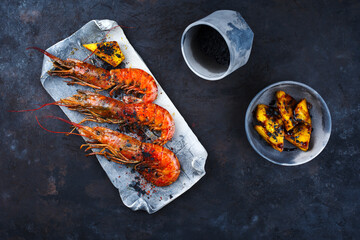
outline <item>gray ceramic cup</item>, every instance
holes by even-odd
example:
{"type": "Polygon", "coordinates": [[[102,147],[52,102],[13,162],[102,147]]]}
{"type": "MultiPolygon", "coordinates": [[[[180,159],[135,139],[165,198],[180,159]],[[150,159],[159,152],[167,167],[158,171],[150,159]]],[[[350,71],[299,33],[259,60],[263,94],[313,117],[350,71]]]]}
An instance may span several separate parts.
{"type": "Polygon", "coordinates": [[[220,80],[242,66],[246,64],[249,58],[252,46],[254,34],[243,18],[238,12],[230,10],[219,10],[189,25],[185,30],[182,36],[181,43],[181,50],[186,63],[193,72],[200,77],[209,80],[220,80]],[[217,31],[224,39],[227,45],[230,54],[229,59],[230,59],[229,64],[219,64],[212,58],[202,52],[196,45],[194,36],[196,36],[198,31],[204,25],[209,26],[217,31]]]}

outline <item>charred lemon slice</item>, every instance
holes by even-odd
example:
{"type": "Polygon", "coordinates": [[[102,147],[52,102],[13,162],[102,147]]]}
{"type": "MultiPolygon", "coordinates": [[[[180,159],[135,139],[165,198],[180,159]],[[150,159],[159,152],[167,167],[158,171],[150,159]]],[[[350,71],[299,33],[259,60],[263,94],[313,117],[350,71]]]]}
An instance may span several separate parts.
{"type": "Polygon", "coordinates": [[[119,47],[118,43],[115,41],[112,41],[108,42],[96,43],[86,44],[82,45],[87,49],[92,52],[106,62],[110,64],[114,67],[118,66],[125,58],[119,47]]]}
{"type": "Polygon", "coordinates": [[[276,94],[277,103],[277,107],[281,115],[286,131],[290,131],[295,125],[294,119],[293,116],[293,110],[295,106],[296,102],[291,96],[287,94],[283,91],[278,91],[276,94]]]}

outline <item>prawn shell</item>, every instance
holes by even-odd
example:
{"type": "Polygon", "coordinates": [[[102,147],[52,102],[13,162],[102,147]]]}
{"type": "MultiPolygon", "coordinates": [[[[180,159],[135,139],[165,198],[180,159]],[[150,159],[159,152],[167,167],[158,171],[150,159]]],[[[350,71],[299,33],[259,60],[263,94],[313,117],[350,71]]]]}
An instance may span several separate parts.
{"type": "Polygon", "coordinates": [[[149,103],[153,102],[156,98],[158,93],[158,89],[156,83],[154,79],[150,74],[145,71],[141,69],[131,68],[126,68],[124,69],[116,69],[110,70],[111,80],[117,85],[121,85],[123,90],[129,90],[134,92],[138,94],[142,94],[141,100],[137,98],[130,97],[122,99],[127,103],[135,103],[136,101],[140,101],[144,103],[149,103]]]}
{"type": "MultiPolygon", "coordinates": [[[[59,76],[64,78],[68,77],[74,79],[78,79],[87,83],[91,85],[93,85],[105,90],[115,86],[115,82],[113,81],[109,71],[107,71],[107,70],[79,60],[75,59],[67,59],[66,61],[74,64],[73,68],[71,69],[69,74],[61,75],[61,73],[60,72],[59,76]]],[[[52,75],[56,75],[56,72],[55,74],[53,73],[52,75]]]]}
{"type": "Polygon", "coordinates": [[[95,140],[103,144],[107,144],[117,151],[118,151],[125,157],[130,160],[142,161],[143,157],[141,147],[141,142],[131,137],[113,130],[103,127],[93,127],[83,126],[80,128],[78,128],[79,133],[85,136],[90,139],[95,140]]]}
{"type": "Polygon", "coordinates": [[[167,141],[171,140],[175,132],[175,124],[173,119],[170,113],[165,109],[155,104],[151,103],[138,103],[134,104],[125,104],[124,107],[125,118],[133,122],[138,122],[141,124],[148,125],[152,129],[156,131],[161,131],[161,136],[153,142],[162,145],[166,143],[167,141]]]}
{"type": "Polygon", "coordinates": [[[171,184],[177,180],[180,174],[180,164],[177,157],[173,152],[168,149],[161,146],[149,143],[143,143],[142,145],[143,161],[136,165],[135,168],[146,180],[157,186],[162,187],[167,186],[171,184]]]}

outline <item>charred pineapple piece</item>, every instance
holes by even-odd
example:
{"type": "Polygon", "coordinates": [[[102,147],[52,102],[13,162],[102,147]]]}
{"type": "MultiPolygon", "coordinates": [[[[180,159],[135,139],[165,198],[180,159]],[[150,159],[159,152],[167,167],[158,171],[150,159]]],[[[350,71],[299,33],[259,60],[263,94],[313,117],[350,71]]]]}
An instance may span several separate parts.
{"type": "Polygon", "coordinates": [[[307,151],[309,147],[310,139],[312,128],[310,124],[303,122],[305,123],[301,123],[296,126],[290,131],[285,133],[285,139],[303,151],[307,151]]]}
{"type": "Polygon", "coordinates": [[[256,118],[261,124],[262,125],[257,125],[256,124],[255,129],[273,148],[281,152],[283,151],[284,136],[283,123],[281,119],[277,117],[277,114],[276,109],[271,108],[268,106],[263,104],[259,104],[257,107],[256,114],[256,118]]]}
{"type": "Polygon", "coordinates": [[[297,121],[302,122],[308,123],[311,127],[311,120],[307,103],[306,99],[302,99],[296,106],[294,112],[294,116],[297,121]]]}
{"type": "Polygon", "coordinates": [[[264,124],[267,120],[271,119],[280,118],[280,116],[276,108],[270,107],[266,105],[262,104],[259,104],[257,107],[256,114],[256,118],[260,123],[264,124]]]}
{"type": "Polygon", "coordinates": [[[293,110],[295,106],[296,102],[291,96],[287,94],[283,91],[278,91],[276,94],[277,103],[277,107],[283,120],[286,131],[290,131],[295,125],[295,123],[293,115],[293,110]]]}
{"type": "Polygon", "coordinates": [[[256,112],[256,118],[261,125],[265,127],[266,130],[272,133],[275,132],[276,128],[277,128],[283,125],[278,113],[276,109],[263,104],[259,104],[257,107],[256,112]]]}
{"type": "Polygon", "coordinates": [[[115,41],[111,41],[109,42],[94,43],[88,44],[87,44],[82,45],[87,49],[92,52],[106,62],[110,64],[114,67],[118,66],[125,58],[119,47],[118,43],[115,41]]]}
{"type": "Polygon", "coordinates": [[[267,111],[269,108],[268,106],[263,104],[259,104],[257,107],[256,114],[256,118],[260,123],[264,124],[269,118],[267,115],[267,111]]]}
{"type": "Polygon", "coordinates": [[[270,144],[273,148],[281,152],[283,151],[284,143],[284,131],[282,127],[277,128],[274,132],[270,133],[272,132],[267,131],[267,129],[260,125],[256,125],[255,128],[256,131],[262,136],[264,140],[270,144]]]}

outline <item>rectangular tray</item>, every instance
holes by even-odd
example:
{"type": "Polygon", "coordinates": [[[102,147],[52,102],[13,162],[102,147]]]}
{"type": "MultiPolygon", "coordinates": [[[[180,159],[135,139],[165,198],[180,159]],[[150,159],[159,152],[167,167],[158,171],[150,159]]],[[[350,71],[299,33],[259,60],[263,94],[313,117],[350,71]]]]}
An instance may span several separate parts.
{"type": "MultiPolygon", "coordinates": [[[[111,162],[101,156],[96,156],[99,162],[113,184],[119,191],[121,199],[126,206],[133,210],[144,210],[150,213],[154,213],[175,199],[195,184],[199,179],[205,175],[205,164],[207,156],[207,152],[161,87],[157,81],[158,89],[158,96],[155,103],[167,109],[174,118],[176,130],[172,141],[168,142],[165,146],[173,151],[177,156],[181,165],[181,172],[178,180],[170,186],[164,187],[156,187],[148,183],[136,172],[129,167],[111,162]]],[[[142,59],[128,41],[123,31],[115,21],[107,20],[92,20],[86,24],[80,29],[69,37],[59,42],[47,49],[48,52],[62,59],[73,58],[83,60],[91,53],[81,45],[89,43],[101,42],[105,37],[107,41],[117,41],[125,57],[125,67],[140,68],[152,75],[150,71],[142,59]]],[[[45,55],[43,62],[41,78],[40,79],[43,86],[55,101],[71,96],[76,93],[77,89],[90,89],[78,85],[68,86],[62,78],[49,76],[47,73],[53,66],[52,61],[45,55]]],[[[78,122],[82,120],[84,116],[74,111],[70,111],[65,107],[60,107],[72,122],[78,122]]],[[[116,125],[105,125],[115,130],[119,127],[116,125]]]]}

